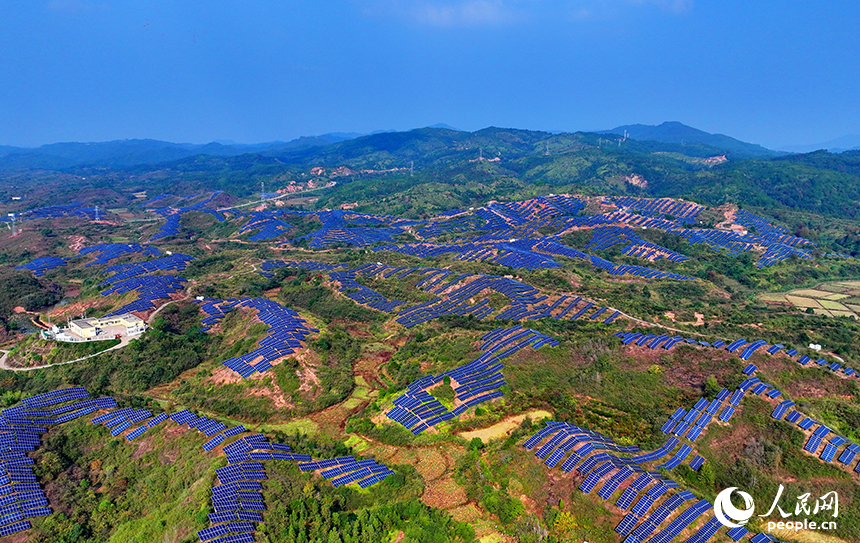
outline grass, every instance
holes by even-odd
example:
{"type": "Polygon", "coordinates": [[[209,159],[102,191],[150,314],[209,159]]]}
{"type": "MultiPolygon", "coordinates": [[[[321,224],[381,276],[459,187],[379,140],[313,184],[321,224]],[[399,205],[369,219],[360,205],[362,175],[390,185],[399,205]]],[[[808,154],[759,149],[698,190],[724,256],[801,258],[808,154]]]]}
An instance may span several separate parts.
{"type": "MultiPolygon", "coordinates": [[[[568,323],[533,321],[527,324],[559,339],[561,346],[524,350],[505,360],[505,378],[511,385],[503,400],[480,406],[485,414],[452,424],[395,447],[377,445],[375,436],[344,435],[335,425],[322,426],[309,417],[289,420],[286,411],[262,407],[263,399],[245,398],[230,418],[218,406],[207,406],[206,414],[235,422],[252,408],[272,423],[245,424],[251,430],[294,436],[296,432],[322,442],[348,446],[356,454],[392,449],[390,466],[413,464],[411,492],[421,496],[420,485],[444,480],[442,491],[451,495],[468,486],[502,488],[513,498],[531,499],[540,519],[550,518],[560,495],[590,542],[618,541],[612,529],[619,513],[609,504],[575,490],[570,479],[557,480],[541,462],[515,444],[524,435],[518,428],[527,415],[536,420],[550,415],[600,431],[622,442],[647,447],[658,437],[652,425],[679,405],[688,408],[701,395],[700,382],[712,373],[728,387],[742,363],[709,350],[680,347],[671,352],[646,353],[620,347],[611,334],[627,325],[623,321],[612,327],[592,322],[568,323]],[[476,462],[483,467],[457,483],[451,482],[443,457],[470,454],[467,441],[475,436],[486,442],[476,462]],[[492,439],[520,431],[509,441],[492,439]],[[701,373],[702,380],[678,378],[701,373]]],[[[153,434],[151,440],[130,444],[70,424],[69,437],[87,450],[63,452],[75,463],[63,475],[78,485],[60,503],[84,504],[75,518],[106,522],[116,530],[92,535],[92,540],[133,541],[191,541],[207,502],[213,470],[221,460],[200,452],[201,435],[185,431],[181,439],[153,434]],[[80,490],[83,478],[105,486],[105,490],[80,490]],[[147,442],[153,449],[134,459],[135,451],[147,442]]],[[[223,271],[199,274],[226,295],[251,294],[261,289],[297,310],[327,337],[342,329],[357,339],[360,355],[354,366],[369,376],[387,359],[377,353],[394,352],[386,369],[397,381],[400,366],[417,365],[419,375],[447,370],[475,358],[479,335],[501,323],[440,319],[409,330],[389,327],[391,315],[365,309],[333,292],[324,282],[264,282],[244,264],[267,258],[308,259],[307,253],[274,254],[264,244],[232,247],[223,271]]],[[[782,301],[793,295],[821,310],[841,311],[845,304],[860,303],[859,284],[836,283],[784,293],[769,293],[753,301],[751,291],[730,280],[719,286],[701,280],[680,286],[668,281],[617,280],[575,261],[558,270],[515,273],[525,282],[543,288],[548,295],[576,292],[657,320],[667,310],[675,310],[678,320],[691,321],[693,312],[705,313],[710,326],[695,329],[714,337],[743,332],[747,338],[754,334],[748,324],[763,322],[761,333],[777,337],[791,326],[817,343],[822,319],[784,316],[784,308],[768,308],[757,300],[782,301]]],[[[774,482],[794,478],[816,487],[833,483],[846,492],[846,508],[853,507],[855,479],[799,451],[803,435],[793,427],[768,420],[772,404],[749,397],[730,426],[713,423],[695,447],[714,467],[722,483],[744,482],[737,465],[751,436],[767,436],[783,450],[776,466],[756,466],[754,479],[769,491],[774,482]]],[[[786,369],[762,365],[762,376],[805,404],[803,409],[849,437],[860,422],[851,385],[821,377],[821,370],[786,369]],[[828,400],[802,396],[803,385],[825,389],[828,400]]],[[[250,382],[214,386],[204,374],[219,368],[222,357],[250,350],[266,330],[251,324],[251,314],[233,313],[222,326],[222,351],[170,383],[177,386],[187,376],[189,396],[235,401],[250,391],[250,382]]],[[[393,253],[368,253],[352,250],[314,255],[333,262],[339,259],[446,266],[462,271],[510,274],[510,269],[439,259],[424,261],[393,253]]],[[[513,523],[503,527],[474,501],[455,509],[477,527],[488,542],[503,540],[500,530],[512,532],[513,523]]],[[[365,283],[391,297],[421,301],[427,296],[414,288],[415,276],[402,281],[369,279],[365,283]]],[[[353,391],[338,407],[352,409],[380,395],[391,400],[397,393],[373,389],[362,375],[355,375],[353,391]]],[[[296,474],[285,467],[277,484],[300,495],[310,481],[309,493],[332,490],[321,480],[296,474]]],[[[714,490],[678,473],[674,476],[684,486],[712,499],[714,490]]],[[[367,491],[342,491],[351,501],[375,497],[381,487],[367,491]]],[[[761,280],[774,284],[787,265],[760,272],[761,280]]],[[[833,327],[848,345],[856,340],[855,328],[833,327]]],[[[500,308],[508,303],[506,297],[493,293],[490,305],[500,308]]],[[[164,393],[164,408],[183,398],[164,393]]],[[[655,264],[684,273],[685,267],[661,262],[655,264]]],[[[71,526],[57,524],[52,536],[71,526]]],[[[4,391],[13,388],[15,380],[3,383],[4,391]]],[[[42,522],[62,522],[59,514],[42,522]]],[[[857,521],[849,512],[846,523],[857,521]]]]}
{"type": "Polygon", "coordinates": [[[811,307],[816,314],[832,317],[849,317],[860,318],[860,308],[850,304],[860,293],[860,282],[854,281],[838,281],[820,284],[815,288],[806,288],[796,289],[785,292],[759,294],[758,299],[765,302],[784,302],[804,310],[811,307]]]}
{"type": "Polygon", "coordinates": [[[36,333],[15,345],[8,355],[7,362],[12,367],[24,367],[55,364],[73,360],[102,352],[120,343],[119,339],[113,339],[79,343],[73,343],[59,342],[41,339],[36,333]]]}
{"type": "Polygon", "coordinates": [[[265,427],[266,431],[273,432],[279,431],[288,434],[293,434],[298,433],[306,435],[314,435],[318,433],[319,429],[318,424],[311,420],[303,418],[284,423],[274,424],[262,424],[258,427],[262,429],[265,427]]]}
{"type": "Polygon", "coordinates": [[[51,516],[37,524],[37,533],[57,534],[67,533],[82,514],[99,539],[118,542],[145,542],[161,540],[184,541],[209,524],[198,513],[207,500],[215,469],[224,463],[212,453],[201,453],[203,438],[193,431],[175,431],[176,426],[169,422],[131,443],[121,437],[112,438],[104,427],[79,420],[52,430],[39,454],[40,466],[49,452],[67,457],[80,467],[80,471],[62,472],[45,485],[51,494],[63,496],[64,505],[71,514],[51,516]],[[104,531],[107,526],[114,526],[116,530],[104,531]]]}
{"type": "Polygon", "coordinates": [[[799,543],[848,543],[848,540],[829,535],[825,532],[820,531],[800,530],[800,531],[776,528],[768,531],[772,534],[780,539],[795,541],[799,543]]]}
{"type": "Polygon", "coordinates": [[[360,453],[368,449],[370,445],[367,441],[356,435],[352,435],[343,443],[348,447],[352,448],[356,453],[360,453]]]}

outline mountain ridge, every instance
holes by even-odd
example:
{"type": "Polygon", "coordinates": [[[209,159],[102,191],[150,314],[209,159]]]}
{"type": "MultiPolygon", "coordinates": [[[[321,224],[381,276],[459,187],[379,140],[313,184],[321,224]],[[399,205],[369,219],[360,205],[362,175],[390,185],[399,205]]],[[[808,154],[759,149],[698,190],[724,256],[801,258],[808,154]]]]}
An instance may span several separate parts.
{"type": "Polygon", "coordinates": [[[760,145],[741,141],[733,137],[722,134],[712,134],[689,126],[677,121],[667,121],[657,125],[632,124],[620,126],[612,129],[597,132],[604,134],[617,134],[622,136],[626,133],[629,138],[637,140],[657,141],[667,143],[685,144],[690,143],[699,143],[738,154],[750,156],[777,156],[784,153],[768,149],[760,145]]]}
{"type": "Polygon", "coordinates": [[[822,150],[826,150],[832,153],[840,153],[846,151],[860,149],[860,134],[850,134],[830,140],[824,142],[811,144],[791,145],[781,146],[778,150],[797,153],[807,153],[822,150]]]}
{"type": "Polygon", "coordinates": [[[665,122],[658,126],[640,125],[625,125],[611,130],[594,132],[561,132],[489,127],[471,132],[461,130],[443,123],[405,131],[377,131],[367,134],[335,132],[314,136],[303,136],[286,142],[278,141],[246,144],[211,142],[203,144],[180,143],[151,139],[123,139],[100,142],[58,142],[31,148],[0,146],[0,168],[9,170],[44,169],[60,169],[86,166],[125,167],[181,160],[199,155],[228,157],[254,153],[269,156],[290,155],[345,142],[360,140],[364,142],[381,141],[364,139],[378,137],[392,141],[413,136],[430,137],[426,131],[437,130],[453,139],[478,138],[506,133],[513,145],[517,139],[535,140],[529,134],[539,135],[539,139],[548,139],[566,134],[623,134],[626,130],[630,139],[685,145],[697,143],[713,148],[714,152],[732,153],[744,156],[777,156],[783,153],[718,134],[712,134],[675,122],[665,122]]]}

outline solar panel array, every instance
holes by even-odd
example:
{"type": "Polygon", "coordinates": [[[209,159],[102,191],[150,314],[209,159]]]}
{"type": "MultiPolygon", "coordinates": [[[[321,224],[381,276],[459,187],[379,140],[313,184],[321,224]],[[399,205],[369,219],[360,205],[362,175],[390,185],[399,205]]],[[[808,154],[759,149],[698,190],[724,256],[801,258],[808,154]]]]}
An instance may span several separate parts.
{"type": "MultiPolygon", "coordinates": [[[[83,387],[69,387],[26,398],[18,405],[3,410],[0,414],[0,535],[10,535],[30,528],[29,518],[48,515],[52,512],[32,470],[33,460],[25,454],[40,446],[40,436],[48,430],[45,425],[65,422],[100,409],[111,410],[93,418],[91,423],[104,425],[116,437],[138,423],[144,423],[126,435],[128,442],[169,419],[213,438],[203,446],[208,451],[215,448],[206,446],[218,437],[218,444],[248,431],[241,425],[230,428],[220,422],[196,415],[186,409],[170,414],[162,413],[154,417],[145,409],[119,408],[112,398],[91,398],[83,387]]],[[[289,445],[271,442],[262,434],[241,436],[221,448],[229,465],[215,470],[219,485],[213,487],[212,503],[215,512],[209,515],[210,527],[198,533],[201,541],[223,543],[241,541],[253,541],[254,523],[262,522],[265,506],[261,492],[261,482],[267,478],[262,460],[287,460],[301,462],[302,471],[322,469],[321,475],[337,486],[355,483],[364,489],[383,480],[394,472],[371,459],[358,460],[353,457],[314,461],[309,455],[293,453],[289,445]],[[324,469],[338,465],[339,473],[324,469]]]]}
{"type": "Polygon", "coordinates": [[[373,228],[357,227],[340,229],[330,228],[324,228],[311,233],[301,238],[309,241],[308,246],[312,248],[325,248],[335,246],[345,246],[364,247],[376,243],[394,241],[395,237],[404,233],[404,229],[396,228],[373,228]]]}
{"type": "MultiPolygon", "coordinates": [[[[95,220],[95,208],[84,208],[82,202],[75,202],[68,204],[63,204],[41,207],[28,210],[19,213],[15,213],[15,220],[20,222],[34,220],[67,217],[76,217],[91,220],[95,220]]],[[[0,222],[11,222],[11,218],[5,214],[0,218],[0,222]]]]}
{"type": "Polygon", "coordinates": [[[0,535],[8,535],[30,529],[31,525],[28,519],[52,514],[52,510],[33,470],[34,460],[25,454],[41,447],[41,435],[48,431],[48,426],[65,423],[101,409],[110,409],[118,406],[112,398],[92,398],[83,387],[69,387],[24,398],[19,405],[3,409],[0,413],[0,535]]]}
{"type": "MultiPolygon", "coordinates": [[[[224,220],[217,212],[210,209],[204,209],[204,206],[210,202],[219,195],[223,191],[214,191],[207,197],[200,199],[205,193],[198,194],[183,198],[169,206],[155,208],[150,210],[166,218],[166,221],[151,238],[151,241],[178,235],[181,217],[186,213],[193,211],[207,211],[211,213],[219,220],[224,220]],[[196,200],[198,200],[193,204],[181,207],[177,207],[179,203],[196,200]]],[[[144,207],[150,207],[152,203],[162,199],[171,195],[161,195],[161,196],[148,202],[144,207]]]]}
{"type": "MultiPolygon", "coordinates": [[[[562,265],[550,257],[555,256],[582,259],[585,263],[602,269],[612,275],[634,275],[648,279],[661,279],[692,280],[693,278],[651,268],[633,265],[617,265],[607,260],[569,247],[559,242],[557,238],[551,236],[534,239],[509,239],[500,242],[494,237],[487,239],[475,238],[467,242],[447,244],[415,243],[385,245],[373,248],[374,251],[391,251],[426,258],[454,252],[456,260],[475,261],[484,261],[529,270],[558,267],[562,265]]],[[[657,253],[664,254],[672,253],[667,249],[643,241],[635,246],[631,246],[630,252],[654,258],[657,253]]],[[[680,262],[682,255],[669,254],[674,259],[680,262]]]]}
{"type": "Polygon", "coordinates": [[[15,267],[15,269],[26,269],[32,271],[35,276],[43,276],[48,271],[55,268],[67,266],[67,260],[63,258],[46,256],[33,259],[29,263],[21,265],[15,267]]]}
{"type": "MultiPolygon", "coordinates": [[[[481,320],[493,313],[486,292],[493,291],[510,299],[510,305],[494,318],[499,319],[517,319],[511,312],[534,315],[544,312],[544,308],[536,309],[536,304],[547,297],[539,297],[539,291],[528,285],[510,278],[482,274],[468,275],[456,275],[447,270],[428,268],[409,269],[409,273],[430,274],[416,286],[440,296],[431,301],[402,309],[398,313],[397,322],[408,328],[447,315],[472,316],[481,320]],[[470,299],[480,297],[475,303],[471,303],[470,299]]],[[[404,273],[395,276],[404,277],[404,273]]]]}
{"type": "MultiPolygon", "coordinates": [[[[617,243],[625,243],[623,253],[652,260],[664,258],[677,262],[684,261],[685,256],[641,239],[629,227],[653,228],[679,235],[691,243],[704,243],[718,250],[724,250],[731,256],[753,250],[758,246],[765,246],[765,251],[757,263],[758,267],[770,266],[793,255],[802,258],[811,258],[811,253],[803,246],[815,246],[808,240],[786,235],[762,219],[756,218],[760,234],[743,236],[732,231],[703,228],[691,229],[684,228],[685,223],[694,222],[702,206],[667,199],[657,200],[615,197],[605,199],[605,203],[616,204],[622,211],[589,216],[571,217],[557,208],[542,213],[518,213],[516,209],[537,207],[534,200],[491,205],[459,216],[457,221],[447,230],[439,229],[435,223],[417,231],[427,238],[453,231],[466,232],[470,228],[490,231],[486,234],[468,239],[470,243],[493,243],[512,240],[521,241],[525,238],[540,238],[539,227],[563,231],[572,227],[590,227],[601,230],[593,247],[597,250],[607,248],[617,243]],[[659,215],[672,215],[672,220],[661,219],[659,215]],[[613,238],[605,243],[600,242],[607,235],[613,238]],[[666,211],[682,213],[677,215],[666,211]],[[481,226],[480,219],[486,220],[481,226]]],[[[500,258],[497,251],[507,249],[497,246],[481,249],[468,245],[413,245],[387,246],[381,250],[391,250],[427,257],[441,252],[470,253],[480,260],[500,258]],[[475,252],[479,250],[484,251],[480,256],[475,252]]],[[[593,257],[592,263],[616,274],[635,273],[644,277],[660,277],[679,279],[683,277],[654,270],[622,269],[598,257],[593,257]]],[[[556,263],[548,261],[541,265],[538,260],[525,260],[524,264],[516,258],[504,264],[531,269],[535,267],[553,267],[556,263]]],[[[740,210],[737,221],[744,224],[748,223],[750,215],[740,210]]],[[[564,252],[576,251],[575,256],[589,259],[590,255],[565,247],[564,252]]],[[[552,239],[551,235],[542,239],[552,239]]]]}
{"type": "MultiPolygon", "coordinates": [[[[681,436],[685,434],[688,439],[695,440],[712,419],[712,415],[719,413],[719,419],[723,422],[729,421],[747,392],[758,395],[764,395],[771,399],[777,399],[782,395],[779,390],[755,377],[750,377],[744,381],[730,395],[727,389],[722,389],[716,398],[710,402],[702,398],[689,412],[682,408],[677,409],[661,427],[662,432],[681,436]]],[[[821,460],[828,463],[836,459],[845,466],[849,466],[860,451],[860,445],[853,443],[846,437],[834,434],[828,441],[827,437],[834,431],[812,418],[803,416],[800,412],[794,409],[795,402],[788,400],[781,400],[775,405],[771,418],[796,424],[805,431],[817,426],[803,448],[808,453],[819,456],[821,460]]],[[[691,468],[697,470],[705,461],[698,456],[689,462],[691,468]]],[[[855,472],[860,473],[860,461],[854,468],[855,472]]],[[[678,465],[665,466],[668,470],[678,465]]]]}
{"type": "Polygon", "coordinates": [[[256,231],[248,238],[252,241],[265,241],[281,237],[294,229],[291,224],[281,219],[293,214],[282,210],[268,210],[249,214],[249,218],[243,226],[239,229],[238,234],[240,235],[256,231]]]}
{"type": "Polygon", "coordinates": [[[385,414],[388,418],[402,425],[416,435],[442,422],[458,417],[470,408],[503,395],[500,388],[506,384],[501,371],[504,367],[501,361],[529,345],[536,349],[544,345],[557,346],[559,342],[541,333],[518,325],[507,329],[497,328],[483,336],[482,355],[467,364],[438,375],[427,375],[411,383],[405,392],[393,400],[394,407],[385,414]],[[444,381],[447,376],[456,396],[450,409],[444,405],[428,391],[444,381]]]}
{"type": "Polygon", "coordinates": [[[12,432],[36,428],[42,431],[44,425],[61,424],[86,415],[100,409],[116,407],[116,402],[111,398],[90,398],[89,394],[81,387],[73,387],[65,389],[60,389],[57,394],[46,396],[40,395],[26,400],[20,405],[4,409],[0,418],[0,422],[3,426],[14,425],[10,427],[12,432]]]}
{"type": "Polygon", "coordinates": [[[179,253],[175,253],[158,259],[142,262],[116,265],[106,268],[103,273],[112,273],[113,275],[100,283],[100,286],[109,285],[130,278],[153,273],[160,271],[185,271],[188,262],[194,260],[193,257],[179,253]]]}
{"type": "Polygon", "coordinates": [[[375,270],[378,266],[373,264],[370,264],[351,270],[340,272],[335,270],[329,274],[331,281],[337,284],[337,289],[346,296],[358,303],[365,304],[380,311],[391,312],[397,307],[407,302],[400,300],[390,300],[381,294],[359,283],[356,279],[363,272],[367,275],[372,275],[372,272],[365,271],[369,268],[375,270]]]}
{"type": "Polygon", "coordinates": [[[662,215],[668,215],[672,216],[672,220],[679,220],[686,223],[695,223],[699,214],[704,208],[703,206],[693,203],[675,200],[666,198],[659,199],[628,197],[605,197],[604,199],[610,201],[624,211],[634,210],[638,213],[652,217],[656,217],[662,215]]]}
{"type": "Polygon", "coordinates": [[[372,459],[357,460],[351,456],[301,463],[297,466],[303,471],[314,471],[321,470],[320,474],[323,478],[331,480],[335,487],[351,484],[357,484],[362,488],[366,488],[380,482],[393,473],[390,469],[372,459]]]}
{"type": "Polygon", "coordinates": [[[111,312],[106,316],[113,316],[131,312],[138,312],[151,310],[156,308],[155,301],[161,299],[169,299],[171,294],[183,291],[186,280],[181,277],[170,275],[160,275],[156,276],[143,276],[133,277],[113,283],[111,287],[100,293],[104,296],[115,294],[123,294],[135,291],[138,297],[135,301],[129,303],[111,312]]]}
{"type": "MultiPolygon", "coordinates": [[[[117,436],[129,429],[135,424],[150,418],[152,418],[152,413],[144,409],[123,408],[103,415],[98,416],[92,419],[92,424],[101,424],[110,430],[111,435],[117,436]]],[[[133,437],[127,436],[129,442],[144,432],[140,432],[133,437]]],[[[135,432],[139,431],[139,428],[133,431],[135,432]]]]}
{"type": "MultiPolygon", "coordinates": [[[[330,479],[335,486],[357,484],[362,488],[367,488],[383,480],[394,472],[372,459],[358,460],[351,456],[327,460],[313,460],[309,455],[293,453],[289,445],[271,442],[262,434],[253,434],[239,438],[224,446],[221,451],[228,461],[228,466],[216,469],[217,483],[212,489],[211,503],[215,512],[208,515],[210,527],[197,533],[202,541],[222,541],[216,538],[230,537],[236,535],[251,537],[255,529],[253,523],[263,522],[262,514],[266,508],[262,493],[263,487],[262,483],[267,477],[262,460],[287,460],[299,462],[298,467],[305,472],[319,470],[323,478],[330,479]]],[[[176,422],[200,429],[207,423],[197,424],[206,417],[198,417],[186,410],[172,414],[170,418],[176,422]]],[[[217,434],[226,437],[233,437],[247,431],[242,427],[238,426],[217,434]]]]}
{"type": "MultiPolygon", "coordinates": [[[[647,334],[636,332],[618,332],[614,334],[621,339],[624,344],[629,344],[635,342],[637,346],[647,345],[651,349],[662,347],[668,350],[678,343],[696,344],[706,347],[722,349],[737,355],[743,360],[747,360],[757,351],[769,343],[763,340],[757,340],[750,343],[743,339],[737,339],[727,344],[722,340],[710,343],[693,338],[671,337],[666,334],[661,335],[647,334]]],[[[812,359],[807,355],[800,355],[796,349],[788,349],[782,344],[778,343],[772,345],[765,350],[769,355],[774,356],[781,352],[795,360],[801,365],[807,365],[812,359]]],[[[843,376],[854,378],[860,378],[860,374],[852,368],[843,366],[836,362],[831,362],[819,357],[815,362],[819,366],[830,370],[843,376]]],[[[757,368],[754,364],[748,364],[742,372],[750,376],[757,368]]]]}
{"type": "Polygon", "coordinates": [[[111,260],[127,254],[138,253],[151,256],[159,256],[161,252],[157,248],[138,244],[116,243],[108,243],[91,246],[80,250],[77,257],[67,258],[54,257],[50,256],[36,258],[25,264],[16,267],[16,269],[26,269],[32,271],[35,276],[43,276],[47,271],[60,267],[64,267],[77,258],[94,253],[99,255],[95,261],[87,264],[86,266],[99,265],[105,264],[111,260]]]}
{"type": "Polygon", "coordinates": [[[156,247],[147,245],[143,245],[136,243],[103,243],[81,249],[78,256],[91,255],[95,255],[96,259],[92,262],[88,263],[86,267],[97,265],[105,265],[110,261],[125,255],[134,254],[140,254],[144,256],[148,256],[157,257],[162,255],[161,251],[156,247]]]}
{"type": "Polygon", "coordinates": [[[220,320],[229,311],[243,307],[255,310],[259,319],[269,327],[266,336],[258,342],[259,347],[247,353],[226,360],[221,363],[245,378],[257,372],[264,372],[271,368],[273,362],[280,358],[292,354],[301,347],[307,336],[319,331],[308,326],[306,321],[294,311],[271,300],[264,298],[236,298],[225,300],[206,298],[201,301],[201,309],[209,315],[202,319],[204,332],[220,320]]]}
{"type": "MultiPolygon", "coordinates": [[[[589,493],[605,481],[596,494],[608,501],[615,494],[621,492],[614,505],[628,512],[614,530],[627,541],[641,543],[647,540],[662,543],[671,542],[714,506],[706,500],[696,500],[691,492],[679,489],[678,483],[663,476],[660,472],[648,469],[645,465],[667,455],[681,442],[673,437],[659,449],[645,453],[632,446],[620,447],[611,439],[599,433],[569,423],[547,422],[543,428],[524,442],[524,448],[531,450],[550,468],[560,466],[561,471],[570,472],[575,468],[584,478],[579,487],[582,492],[589,493]],[[693,503],[667,523],[673,512],[681,508],[687,501],[693,503]]],[[[704,543],[716,534],[721,525],[714,517],[702,525],[688,541],[695,543],[704,543]]],[[[685,456],[692,449],[683,443],[672,458],[685,456]]],[[[684,410],[678,410],[672,416],[680,421],[684,410]]],[[[697,470],[703,461],[697,456],[694,460],[697,470]]]]}
{"type": "MultiPolygon", "coordinates": [[[[396,321],[408,328],[448,315],[469,316],[480,319],[490,316],[495,311],[489,304],[488,292],[493,291],[510,299],[510,304],[497,313],[494,318],[498,320],[531,320],[541,318],[576,320],[584,315],[596,305],[578,297],[559,296],[552,302],[535,288],[514,279],[492,275],[474,274],[457,274],[442,268],[406,267],[393,268],[380,263],[363,265],[343,271],[333,271],[346,266],[306,262],[265,261],[262,266],[264,274],[272,274],[270,270],[286,267],[294,267],[317,271],[326,271],[335,288],[351,299],[377,310],[397,313],[396,321]],[[378,292],[360,283],[359,278],[370,277],[381,279],[404,279],[411,275],[420,278],[415,286],[439,297],[416,305],[408,305],[402,300],[390,300],[378,292]]],[[[602,319],[608,325],[621,316],[621,312],[601,307],[587,317],[592,320],[602,319]]],[[[211,316],[203,320],[206,327],[217,322],[224,315],[209,304],[204,303],[204,310],[211,316]]]]}
{"type": "MultiPolygon", "coordinates": [[[[524,442],[524,447],[532,451],[550,468],[559,467],[567,473],[575,469],[585,477],[579,488],[586,493],[591,492],[602,479],[606,481],[597,495],[608,500],[621,489],[616,505],[623,510],[631,510],[616,527],[616,532],[627,537],[624,541],[651,541],[667,543],[675,539],[713,506],[705,500],[700,500],[679,515],[660,531],[660,527],[673,510],[694,496],[686,490],[671,496],[646,517],[649,510],[668,489],[678,487],[677,483],[661,476],[659,472],[646,470],[645,464],[667,456],[676,446],[681,445],[670,459],[657,467],[672,469],[691,454],[693,448],[672,436],[661,448],[643,454],[635,447],[619,447],[610,439],[596,432],[567,423],[548,422],[545,427],[524,442]],[[655,484],[646,494],[641,493],[651,483],[655,484]],[[620,485],[632,479],[626,489],[620,485]]],[[[777,398],[772,386],[755,377],[749,377],[732,393],[723,388],[714,400],[700,399],[690,411],[680,408],[675,410],[664,427],[664,433],[677,425],[685,425],[683,432],[710,421],[713,414],[724,408],[736,407],[747,392],[777,398]]],[[[818,454],[824,462],[838,461],[847,466],[860,452],[860,446],[839,435],[834,435],[831,429],[812,419],[798,416],[793,418],[805,430],[818,425],[804,448],[810,454],[818,454]]],[[[722,525],[711,517],[686,541],[703,543],[713,537],[722,525]]],[[[690,462],[690,469],[699,470],[706,460],[696,454],[690,462]]],[[[745,529],[732,529],[726,535],[736,541],[748,533],[745,529]]],[[[795,405],[792,401],[784,400],[778,403],[777,411],[780,415],[795,405]]],[[[763,541],[776,541],[770,534],[760,534],[753,539],[763,541]]],[[[860,472],[860,463],[854,470],[860,472]]]]}
{"type": "Polygon", "coordinates": [[[682,262],[688,260],[687,256],[647,241],[636,235],[633,229],[629,227],[607,226],[601,226],[594,229],[591,240],[586,244],[585,248],[591,250],[604,250],[619,244],[625,245],[621,250],[623,254],[639,257],[652,261],[656,261],[665,258],[673,262],[682,262]]]}
{"type": "MultiPolygon", "coordinates": [[[[184,289],[185,278],[169,275],[152,275],[164,271],[182,271],[193,258],[187,255],[177,253],[153,260],[112,266],[105,269],[104,273],[112,273],[111,277],[102,281],[101,286],[110,285],[107,290],[101,291],[103,296],[133,292],[137,292],[137,299],[106,315],[113,316],[131,312],[141,312],[156,309],[156,300],[169,299],[171,295],[184,289]]],[[[104,243],[81,249],[77,258],[92,255],[97,258],[85,266],[103,265],[119,257],[134,254],[145,256],[161,257],[162,253],[156,247],[134,243],[104,243]]],[[[50,266],[59,266],[61,261],[67,263],[74,259],[38,259],[24,266],[33,270],[35,274],[40,275],[50,266]]]]}
{"type": "MultiPolygon", "coordinates": [[[[366,246],[381,242],[393,242],[395,237],[409,230],[425,240],[453,233],[464,234],[486,232],[453,244],[426,243],[384,246],[374,250],[390,250],[426,257],[446,252],[455,253],[457,259],[488,261],[517,268],[532,269],[560,266],[553,256],[575,257],[615,275],[631,274],[650,279],[688,280],[692,278],[641,266],[617,265],[598,256],[564,246],[557,236],[574,227],[590,227],[595,229],[594,237],[585,249],[601,250],[623,242],[625,254],[653,261],[664,259],[679,263],[687,259],[684,255],[644,240],[632,228],[652,228],[679,235],[691,243],[705,243],[732,256],[763,246],[766,250],[757,263],[758,267],[769,266],[793,255],[802,258],[812,258],[808,248],[815,245],[808,240],[788,235],[786,230],[743,210],[736,212],[735,222],[755,229],[757,233],[743,236],[735,232],[706,228],[688,229],[683,226],[694,221],[703,207],[692,203],[667,199],[650,199],[627,197],[605,197],[604,203],[617,206],[619,211],[586,216],[577,216],[585,206],[584,200],[570,196],[552,195],[518,202],[496,203],[473,211],[457,210],[434,219],[419,221],[384,215],[372,215],[339,210],[311,212],[278,209],[247,213],[233,212],[250,218],[238,233],[257,232],[250,237],[254,242],[278,238],[294,229],[286,220],[292,217],[316,217],[322,224],[321,228],[303,237],[315,248],[343,245],[366,246]],[[556,231],[546,236],[544,231],[556,231]]],[[[171,195],[158,195],[143,206],[166,218],[166,222],[152,240],[178,235],[180,216],[192,210],[210,211],[219,221],[225,219],[218,212],[205,207],[221,192],[215,191],[208,195],[197,194],[157,207],[171,195]],[[193,205],[179,205],[193,200],[193,205]]],[[[80,202],[64,206],[53,206],[29,213],[33,216],[91,215],[91,210],[80,209],[80,202]]],[[[42,273],[48,268],[37,265],[33,266],[42,273]]]]}

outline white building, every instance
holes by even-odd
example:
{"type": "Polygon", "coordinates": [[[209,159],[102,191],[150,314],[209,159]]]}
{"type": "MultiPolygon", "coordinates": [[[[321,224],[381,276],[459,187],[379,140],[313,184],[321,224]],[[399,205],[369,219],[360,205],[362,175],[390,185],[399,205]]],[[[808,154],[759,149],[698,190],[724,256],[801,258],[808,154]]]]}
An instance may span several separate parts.
{"type": "Polygon", "coordinates": [[[54,325],[50,331],[44,331],[43,335],[47,338],[59,341],[74,342],[109,340],[138,335],[146,331],[146,323],[139,317],[130,313],[107,317],[72,320],[67,328],[60,328],[54,325]]]}

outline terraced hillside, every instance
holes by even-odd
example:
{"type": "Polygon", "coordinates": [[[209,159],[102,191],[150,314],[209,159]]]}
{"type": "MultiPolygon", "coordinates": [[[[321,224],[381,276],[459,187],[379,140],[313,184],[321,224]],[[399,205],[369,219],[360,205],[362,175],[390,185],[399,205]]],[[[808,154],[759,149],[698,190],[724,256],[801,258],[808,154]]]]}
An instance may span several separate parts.
{"type": "MultiPolygon", "coordinates": [[[[857,323],[771,302],[815,287],[821,306],[860,279],[858,263],[762,212],[733,201],[716,207],[681,199],[549,193],[445,210],[425,216],[367,213],[370,200],[323,210],[310,201],[225,202],[223,193],[209,190],[147,198],[106,222],[89,216],[88,203],[53,206],[22,215],[23,233],[1,241],[9,248],[7,271],[27,279],[33,292],[55,292],[55,298],[3,310],[12,365],[0,372],[4,493],[0,530],[9,541],[355,542],[364,541],[562,542],[853,541],[860,539],[860,484],[857,323]],[[828,532],[777,532],[758,516],[741,528],[727,529],[713,513],[718,492],[733,486],[749,492],[759,508],[771,503],[781,484],[785,511],[803,494],[839,493],[838,529],[828,532]],[[147,321],[150,330],[117,349],[64,365],[71,358],[37,332],[71,318],[132,312],[147,321]]],[[[812,514],[810,520],[830,521],[833,509],[812,514]]]]}

